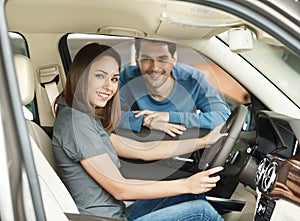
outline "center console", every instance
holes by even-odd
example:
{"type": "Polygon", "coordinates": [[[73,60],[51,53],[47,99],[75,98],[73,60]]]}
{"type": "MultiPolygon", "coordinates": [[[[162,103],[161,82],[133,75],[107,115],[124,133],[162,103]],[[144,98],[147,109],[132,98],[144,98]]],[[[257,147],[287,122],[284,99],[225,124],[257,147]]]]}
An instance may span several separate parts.
{"type": "Polygon", "coordinates": [[[283,159],[276,156],[268,155],[260,162],[256,176],[256,181],[258,196],[255,217],[255,221],[280,220],[299,220],[300,214],[300,156],[299,154],[291,158],[283,159]]]}

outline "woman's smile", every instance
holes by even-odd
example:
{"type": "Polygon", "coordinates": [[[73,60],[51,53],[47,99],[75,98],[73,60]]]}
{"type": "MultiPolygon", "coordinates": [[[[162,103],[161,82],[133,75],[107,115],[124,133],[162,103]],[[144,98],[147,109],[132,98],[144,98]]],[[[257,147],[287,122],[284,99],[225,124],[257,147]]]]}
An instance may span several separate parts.
{"type": "Polygon", "coordinates": [[[97,92],[98,97],[100,97],[100,99],[107,100],[108,100],[108,99],[111,95],[111,93],[99,92],[97,92]]]}

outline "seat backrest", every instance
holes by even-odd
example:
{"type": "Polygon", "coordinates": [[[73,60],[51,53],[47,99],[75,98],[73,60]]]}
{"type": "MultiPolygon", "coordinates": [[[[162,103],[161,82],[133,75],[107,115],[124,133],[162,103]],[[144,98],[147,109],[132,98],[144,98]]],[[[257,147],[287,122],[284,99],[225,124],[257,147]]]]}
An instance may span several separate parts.
{"type": "Polygon", "coordinates": [[[51,167],[37,145],[34,139],[30,137],[31,144],[36,167],[40,185],[45,209],[47,214],[47,209],[59,206],[64,213],[79,213],[76,205],[73,199],[68,191],[53,169],[51,167]]]}
{"type": "Polygon", "coordinates": [[[31,136],[36,143],[47,160],[48,162],[57,174],[59,175],[59,171],[56,164],[56,160],[52,149],[52,144],[51,140],[44,130],[37,124],[34,122],[30,120],[26,120],[27,122],[27,127],[29,132],[30,138],[31,136]]]}
{"type": "MultiPolygon", "coordinates": [[[[30,59],[25,56],[16,54],[14,58],[16,67],[17,77],[19,84],[19,89],[21,97],[22,104],[25,105],[29,104],[33,100],[35,91],[34,73],[33,66],[30,59]]],[[[58,171],[54,154],[52,150],[52,145],[51,140],[44,130],[33,121],[27,120],[27,124],[30,136],[33,138],[52,167],[58,174],[58,171]]]]}
{"type": "MultiPolygon", "coordinates": [[[[47,209],[54,208],[59,206],[64,213],[79,213],[76,205],[70,194],[56,172],[57,168],[54,154],[52,150],[52,144],[51,140],[42,128],[35,123],[29,120],[27,120],[28,129],[30,137],[34,159],[41,188],[42,195],[47,217],[47,209]]],[[[32,62],[28,57],[21,55],[15,55],[14,57],[17,76],[22,103],[24,106],[33,100],[35,88],[34,85],[34,74],[32,62]]]]}

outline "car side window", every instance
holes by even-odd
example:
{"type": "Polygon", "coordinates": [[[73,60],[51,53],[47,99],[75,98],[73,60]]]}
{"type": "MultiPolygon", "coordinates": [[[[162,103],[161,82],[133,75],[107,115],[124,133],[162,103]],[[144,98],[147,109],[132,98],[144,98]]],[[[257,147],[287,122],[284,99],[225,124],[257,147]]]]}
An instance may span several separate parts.
{"type": "MultiPolygon", "coordinates": [[[[204,73],[207,79],[214,88],[219,92],[221,96],[228,105],[232,107],[236,106],[238,104],[245,104],[250,103],[250,96],[246,89],[245,89],[233,78],[225,71],[215,63],[209,59],[205,56],[196,51],[181,45],[177,44],[178,62],[184,63],[197,68],[204,73]]],[[[69,52],[71,60],[72,61],[77,51],[85,45],[91,42],[96,42],[100,44],[108,45],[114,47],[115,50],[119,52],[122,58],[122,68],[128,65],[135,65],[135,57],[134,38],[130,37],[116,36],[112,36],[92,34],[69,34],[66,39],[67,48],[69,52]]],[[[68,63],[63,61],[63,65],[64,64],[68,63]]]]}
{"type": "Polygon", "coordinates": [[[250,96],[246,89],[241,85],[239,83],[217,64],[202,54],[196,51],[180,45],[177,45],[178,57],[178,61],[192,66],[198,69],[204,73],[206,78],[213,87],[217,90],[224,100],[229,106],[233,107],[239,104],[245,104],[250,103],[250,96]]]}
{"type": "Polygon", "coordinates": [[[95,42],[113,47],[120,55],[122,59],[122,63],[121,66],[124,67],[128,65],[133,64],[135,61],[135,54],[133,42],[134,38],[131,37],[115,36],[100,35],[94,34],[69,34],[67,37],[67,47],[70,55],[71,61],[73,60],[75,55],[83,46],[92,42],[95,42]]]}

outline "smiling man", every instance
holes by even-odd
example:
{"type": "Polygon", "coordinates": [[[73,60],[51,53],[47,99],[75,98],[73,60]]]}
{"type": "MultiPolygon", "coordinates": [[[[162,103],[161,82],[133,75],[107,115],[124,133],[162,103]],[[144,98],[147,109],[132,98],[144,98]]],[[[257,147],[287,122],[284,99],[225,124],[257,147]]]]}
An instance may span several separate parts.
{"type": "Polygon", "coordinates": [[[173,137],[181,134],[188,128],[202,128],[211,129],[225,121],[230,114],[229,106],[224,103],[218,93],[208,82],[205,78],[204,74],[197,69],[177,62],[176,44],[171,42],[143,39],[135,39],[136,61],[137,66],[127,66],[120,74],[120,90],[122,110],[122,117],[120,127],[139,132],[142,126],[157,130],[163,131],[173,137]]]}

